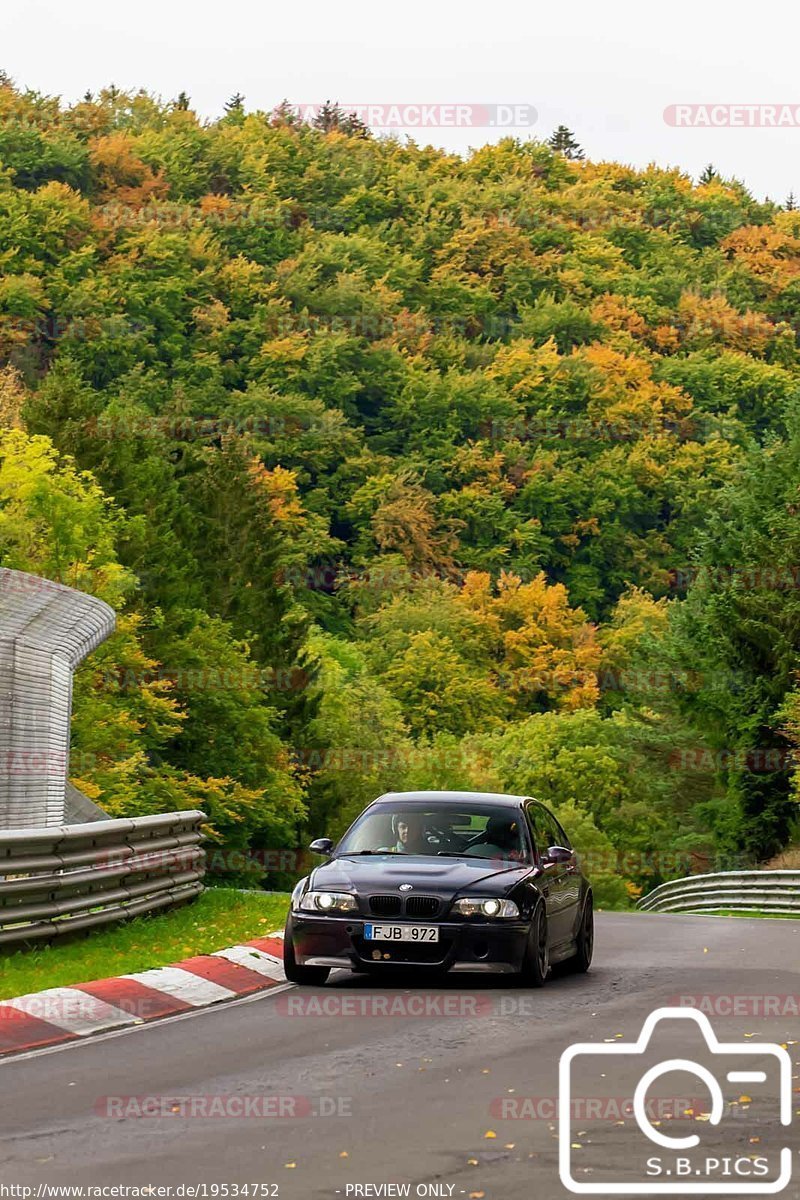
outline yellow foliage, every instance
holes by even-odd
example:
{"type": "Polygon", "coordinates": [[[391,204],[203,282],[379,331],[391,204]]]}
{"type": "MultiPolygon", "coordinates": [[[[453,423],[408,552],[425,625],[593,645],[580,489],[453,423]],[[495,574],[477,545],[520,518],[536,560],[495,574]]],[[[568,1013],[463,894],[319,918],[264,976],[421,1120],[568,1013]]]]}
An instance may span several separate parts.
{"type": "Polygon", "coordinates": [[[555,338],[551,337],[541,346],[537,347],[531,342],[524,339],[516,339],[513,343],[498,350],[493,363],[487,370],[488,377],[500,380],[506,384],[513,395],[525,399],[552,374],[560,369],[562,361],[556,345],[555,338]]]}
{"type": "Polygon", "coordinates": [[[626,432],[633,434],[657,428],[664,420],[676,420],[686,416],[692,408],[691,399],[678,387],[653,380],[651,364],[647,359],[622,352],[605,344],[595,343],[590,346],[577,348],[572,355],[592,367],[593,387],[586,412],[592,420],[607,422],[626,432]]]}
{"type": "Polygon", "coordinates": [[[510,690],[516,696],[545,694],[556,708],[568,711],[595,706],[599,696],[597,674],[601,654],[594,628],[580,608],[570,608],[567,589],[561,584],[549,585],[543,572],[529,582],[523,582],[518,575],[502,572],[494,594],[488,573],[468,572],[457,602],[481,616],[499,640],[510,690]]]}
{"type": "Polygon", "coordinates": [[[250,475],[252,480],[267,493],[270,512],[276,521],[287,523],[297,522],[302,517],[305,510],[299,498],[296,472],[284,468],[279,465],[270,470],[263,466],[260,460],[255,457],[250,464],[250,475]]]}

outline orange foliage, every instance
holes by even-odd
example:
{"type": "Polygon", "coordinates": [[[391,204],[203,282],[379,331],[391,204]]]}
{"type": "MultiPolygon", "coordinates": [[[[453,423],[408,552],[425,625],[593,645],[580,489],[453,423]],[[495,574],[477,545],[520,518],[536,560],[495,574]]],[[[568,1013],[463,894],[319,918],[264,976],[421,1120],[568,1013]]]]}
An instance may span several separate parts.
{"type": "Polygon", "coordinates": [[[800,214],[790,211],[777,214],[772,225],[741,227],[729,235],[721,244],[721,249],[765,283],[773,294],[780,292],[800,274],[800,214]]]}
{"type": "Polygon", "coordinates": [[[93,139],[90,145],[90,160],[96,172],[101,189],[107,195],[113,195],[119,202],[135,206],[142,205],[150,200],[164,198],[168,193],[168,186],[160,170],[157,174],[137,156],[135,139],[125,132],[119,131],[93,139]]]}
{"type": "Polygon", "coordinates": [[[762,354],[776,333],[776,328],[763,314],[751,311],[740,313],[721,295],[703,297],[691,292],[685,292],[679,301],[678,310],[682,341],[694,348],[701,348],[707,345],[723,345],[738,350],[762,354]]]}

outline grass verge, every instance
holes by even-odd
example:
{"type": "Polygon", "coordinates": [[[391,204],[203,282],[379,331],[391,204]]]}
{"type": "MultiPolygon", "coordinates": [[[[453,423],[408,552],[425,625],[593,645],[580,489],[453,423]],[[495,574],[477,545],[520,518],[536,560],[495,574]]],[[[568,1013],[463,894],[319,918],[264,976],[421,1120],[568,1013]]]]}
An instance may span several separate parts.
{"type": "Polygon", "coordinates": [[[796,921],[800,920],[800,911],[798,914],[769,912],[757,910],[715,910],[714,912],[708,913],[704,913],[684,914],[687,915],[705,915],[746,918],[750,919],[754,918],[780,920],[792,920],[796,921]]]}
{"type": "Polygon", "coordinates": [[[76,984],[165,965],[198,954],[208,953],[261,936],[283,927],[289,902],[289,894],[248,892],[225,888],[212,888],[203,893],[196,902],[171,912],[136,918],[126,923],[65,943],[39,947],[0,956],[0,1000],[53,987],[76,984]]]}

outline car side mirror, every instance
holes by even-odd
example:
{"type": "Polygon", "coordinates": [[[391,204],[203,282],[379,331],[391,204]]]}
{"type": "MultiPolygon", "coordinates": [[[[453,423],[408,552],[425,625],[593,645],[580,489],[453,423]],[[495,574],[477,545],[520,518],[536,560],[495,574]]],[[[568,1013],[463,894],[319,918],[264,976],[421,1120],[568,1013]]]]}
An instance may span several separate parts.
{"type": "Polygon", "coordinates": [[[562,846],[553,846],[548,848],[542,859],[544,865],[551,865],[564,864],[572,861],[575,853],[571,850],[562,846]]]}
{"type": "Polygon", "coordinates": [[[311,842],[309,846],[309,850],[314,853],[326,856],[330,856],[333,848],[333,841],[329,838],[320,838],[311,842]]]}

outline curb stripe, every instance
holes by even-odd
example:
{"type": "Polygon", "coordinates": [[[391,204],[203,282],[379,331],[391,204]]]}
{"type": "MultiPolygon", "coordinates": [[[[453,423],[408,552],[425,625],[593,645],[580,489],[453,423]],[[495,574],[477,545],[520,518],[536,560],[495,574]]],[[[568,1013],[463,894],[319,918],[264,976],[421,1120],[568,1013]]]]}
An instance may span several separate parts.
{"type": "Polygon", "coordinates": [[[283,945],[283,939],[278,939],[273,935],[252,940],[244,944],[250,947],[253,947],[266,953],[282,964],[284,948],[283,945]]]}
{"type": "Polygon", "coordinates": [[[76,1037],[49,1023],[10,1006],[5,1001],[0,1007],[0,1054],[7,1054],[62,1041],[76,1041],[76,1037]]]}
{"type": "Polygon", "coordinates": [[[117,1006],[125,1011],[133,1014],[143,1022],[185,1011],[191,1011],[192,1006],[176,998],[155,990],[129,978],[110,978],[80,985],[81,990],[117,1006]]]}
{"type": "Polygon", "coordinates": [[[193,1007],[200,1007],[234,997],[236,993],[228,988],[221,986],[183,969],[177,965],[153,969],[139,973],[134,973],[120,977],[126,979],[131,979],[185,1002],[193,1007]]]}
{"type": "Polygon", "coordinates": [[[239,945],[215,952],[214,957],[224,958],[262,976],[262,986],[264,981],[281,982],[285,980],[283,965],[277,958],[262,951],[253,946],[239,945]]]}
{"type": "Polygon", "coordinates": [[[181,968],[201,978],[231,990],[235,994],[246,994],[264,987],[264,977],[257,972],[250,970],[244,965],[238,964],[219,956],[207,955],[192,958],[182,961],[181,968]]]}
{"type": "Polygon", "coordinates": [[[0,1002],[0,1057],[81,1039],[87,1036],[137,1026],[165,1017],[185,1015],[193,1010],[286,984],[282,961],[283,932],[273,932],[268,936],[168,966],[75,985],[49,989],[0,1002]]]}
{"type": "Polygon", "coordinates": [[[40,1018],[59,1029],[68,1033],[82,1036],[100,1030],[135,1023],[136,1017],[74,987],[59,987],[23,996],[7,1001],[8,1006],[31,1016],[40,1018]]]}

